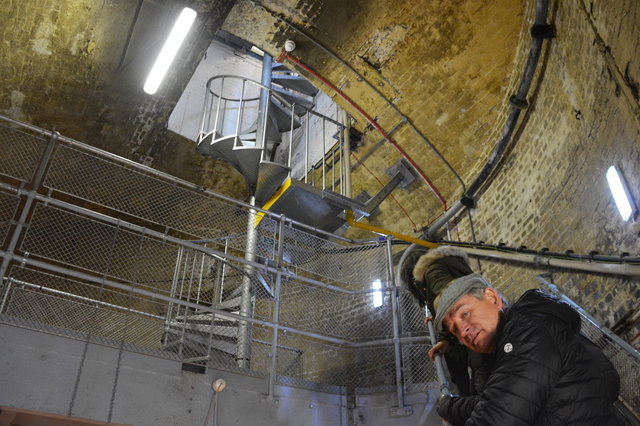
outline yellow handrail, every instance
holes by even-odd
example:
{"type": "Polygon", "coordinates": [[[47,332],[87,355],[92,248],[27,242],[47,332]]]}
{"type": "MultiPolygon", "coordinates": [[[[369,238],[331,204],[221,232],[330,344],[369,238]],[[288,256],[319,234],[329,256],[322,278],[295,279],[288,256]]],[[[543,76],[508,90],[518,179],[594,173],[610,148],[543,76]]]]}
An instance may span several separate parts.
{"type": "Polygon", "coordinates": [[[347,222],[348,224],[353,227],[369,231],[384,235],[391,235],[399,239],[422,246],[429,248],[436,248],[439,244],[424,240],[419,239],[411,236],[380,228],[365,224],[360,223],[355,221],[355,218],[352,210],[347,210],[345,211],[347,222]]]}

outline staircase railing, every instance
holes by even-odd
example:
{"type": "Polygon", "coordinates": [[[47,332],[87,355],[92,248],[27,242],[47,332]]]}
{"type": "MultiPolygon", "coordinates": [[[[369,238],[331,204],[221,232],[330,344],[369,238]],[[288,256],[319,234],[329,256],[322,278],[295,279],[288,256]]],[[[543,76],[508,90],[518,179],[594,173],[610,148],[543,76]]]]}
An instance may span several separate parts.
{"type": "Polygon", "coordinates": [[[338,120],[343,111],[330,101],[324,108],[335,110],[335,118],[322,114],[314,104],[299,105],[285,98],[287,91],[281,88],[269,88],[256,81],[244,77],[229,75],[219,75],[208,79],[198,141],[198,149],[201,153],[224,159],[244,174],[250,186],[257,184],[257,177],[252,177],[258,165],[246,163],[257,160],[261,163],[274,163],[287,168],[286,176],[302,181],[315,187],[345,195],[349,193],[344,175],[350,172],[349,158],[345,154],[345,125],[338,120]],[[267,91],[269,101],[265,107],[260,105],[262,91],[267,91]],[[259,155],[253,154],[253,159],[249,159],[251,149],[259,150],[259,155]],[[267,119],[261,120],[261,115],[267,119]]]}

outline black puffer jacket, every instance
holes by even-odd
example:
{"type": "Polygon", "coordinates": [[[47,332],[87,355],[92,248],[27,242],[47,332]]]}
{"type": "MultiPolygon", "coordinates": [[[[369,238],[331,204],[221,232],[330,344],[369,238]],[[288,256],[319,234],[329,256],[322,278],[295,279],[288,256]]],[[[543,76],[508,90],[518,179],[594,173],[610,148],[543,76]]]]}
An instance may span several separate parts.
{"type": "Polygon", "coordinates": [[[617,420],[612,403],[617,399],[619,388],[619,378],[613,366],[598,349],[579,333],[580,323],[579,315],[568,306],[536,290],[527,292],[505,313],[497,330],[496,343],[490,367],[490,375],[483,392],[478,398],[470,417],[464,425],[556,425],[605,426],[622,424],[617,420]]]}

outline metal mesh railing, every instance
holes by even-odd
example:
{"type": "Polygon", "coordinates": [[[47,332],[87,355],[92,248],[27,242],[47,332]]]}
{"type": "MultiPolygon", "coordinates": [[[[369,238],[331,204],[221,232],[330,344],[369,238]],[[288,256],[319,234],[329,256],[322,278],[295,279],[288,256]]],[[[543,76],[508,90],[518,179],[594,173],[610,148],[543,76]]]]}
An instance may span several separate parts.
{"type": "MultiPolygon", "coordinates": [[[[329,236],[315,229],[266,212],[257,227],[252,207],[68,139],[0,127],[0,320],[5,323],[199,365],[269,378],[270,394],[275,383],[331,392],[393,392],[403,385],[406,391],[422,391],[436,380],[433,364],[427,359],[428,343],[423,311],[408,292],[387,288],[391,268],[388,242],[360,243],[329,236]],[[20,143],[27,147],[24,153],[17,153],[20,143]],[[395,383],[403,375],[403,383],[395,383]]],[[[595,328],[593,337],[622,372],[624,400],[637,409],[638,363],[601,336],[595,328]]]]}
{"type": "Polygon", "coordinates": [[[608,329],[602,326],[590,315],[568,297],[560,292],[558,288],[542,276],[538,276],[541,290],[554,295],[570,305],[581,315],[581,332],[593,343],[601,349],[617,370],[620,377],[620,389],[619,396],[620,400],[625,406],[636,418],[640,418],[640,383],[640,353],[608,329]]]}

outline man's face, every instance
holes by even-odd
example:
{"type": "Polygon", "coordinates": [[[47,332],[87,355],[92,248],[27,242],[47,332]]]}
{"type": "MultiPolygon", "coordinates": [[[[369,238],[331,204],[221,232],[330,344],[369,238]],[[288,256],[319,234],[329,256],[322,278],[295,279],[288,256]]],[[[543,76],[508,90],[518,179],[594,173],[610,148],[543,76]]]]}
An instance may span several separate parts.
{"type": "Polygon", "coordinates": [[[448,330],[458,338],[462,344],[476,352],[483,353],[491,353],[495,344],[496,331],[499,319],[499,314],[502,308],[502,300],[495,290],[491,288],[486,288],[482,300],[468,294],[460,298],[448,312],[443,321],[448,330]]]}

